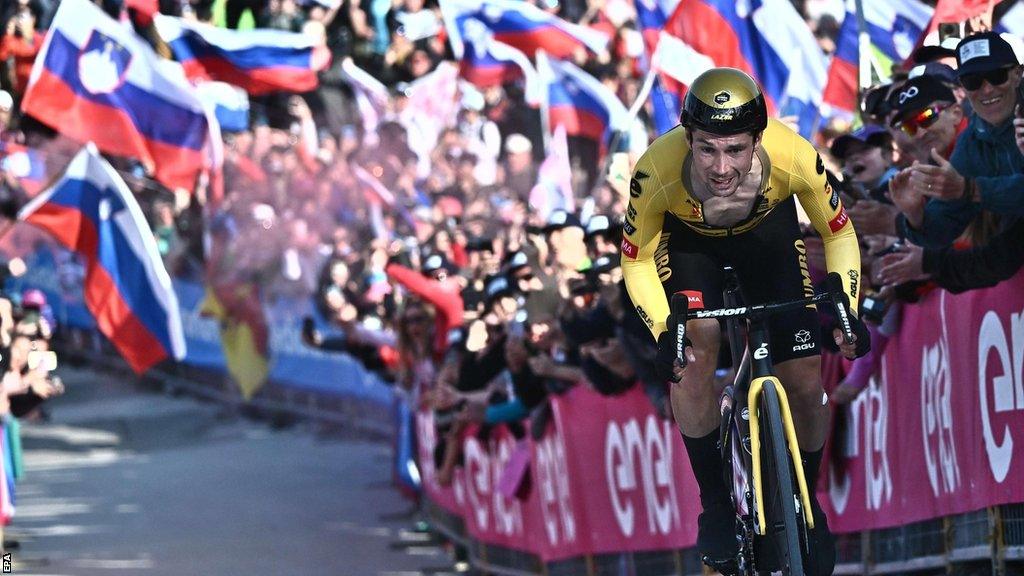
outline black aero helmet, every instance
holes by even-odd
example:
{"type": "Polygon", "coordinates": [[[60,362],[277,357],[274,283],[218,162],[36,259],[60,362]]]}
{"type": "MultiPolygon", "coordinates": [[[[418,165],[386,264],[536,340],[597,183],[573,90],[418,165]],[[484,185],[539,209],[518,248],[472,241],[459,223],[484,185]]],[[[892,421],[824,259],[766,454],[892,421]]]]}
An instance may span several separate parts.
{"type": "Polygon", "coordinates": [[[682,125],[688,129],[697,129],[718,135],[727,136],[750,132],[761,132],[767,127],[768,119],[766,104],[762,91],[753,79],[743,71],[732,68],[714,68],[703,73],[694,80],[686,94],[683,104],[680,120],[682,125]]]}

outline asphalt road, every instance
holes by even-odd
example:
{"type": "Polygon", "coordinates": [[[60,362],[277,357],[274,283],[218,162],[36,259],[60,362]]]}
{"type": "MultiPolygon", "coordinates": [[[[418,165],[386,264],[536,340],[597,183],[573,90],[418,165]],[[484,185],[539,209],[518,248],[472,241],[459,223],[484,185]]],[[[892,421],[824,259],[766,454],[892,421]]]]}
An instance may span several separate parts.
{"type": "Polygon", "coordinates": [[[14,574],[86,576],[120,574],[161,575],[319,575],[342,576],[445,574],[453,569],[448,553],[432,544],[416,545],[410,503],[390,486],[389,446],[316,431],[310,423],[275,431],[264,423],[229,415],[218,405],[142,391],[105,373],[62,370],[68,394],[49,403],[50,421],[24,424],[25,477],[17,486],[16,517],[4,534],[21,542],[13,552],[14,574]]]}

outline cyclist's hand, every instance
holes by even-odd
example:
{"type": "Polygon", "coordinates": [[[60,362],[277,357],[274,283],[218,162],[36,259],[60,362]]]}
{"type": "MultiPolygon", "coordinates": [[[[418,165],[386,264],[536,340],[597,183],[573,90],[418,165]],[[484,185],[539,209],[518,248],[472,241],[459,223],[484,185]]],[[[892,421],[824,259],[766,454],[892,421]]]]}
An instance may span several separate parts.
{"type": "Polygon", "coordinates": [[[833,333],[835,341],[844,357],[852,360],[866,355],[870,350],[870,334],[865,324],[854,315],[850,312],[849,316],[851,327],[854,337],[853,343],[845,343],[841,328],[834,328],[833,333]]]}
{"type": "MultiPolygon", "coordinates": [[[[658,351],[656,359],[656,368],[658,377],[664,380],[679,382],[684,374],[686,366],[680,362],[676,356],[676,344],[674,336],[675,330],[669,330],[661,334],[658,339],[658,351]]],[[[684,354],[689,364],[696,361],[691,342],[687,336],[684,354]]]]}

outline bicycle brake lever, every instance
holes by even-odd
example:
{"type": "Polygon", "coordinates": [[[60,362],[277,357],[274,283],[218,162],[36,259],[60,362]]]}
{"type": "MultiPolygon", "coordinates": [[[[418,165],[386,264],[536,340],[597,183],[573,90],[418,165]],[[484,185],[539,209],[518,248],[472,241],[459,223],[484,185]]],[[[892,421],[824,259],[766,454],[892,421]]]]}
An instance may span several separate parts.
{"type": "Polygon", "coordinates": [[[849,300],[843,288],[841,278],[838,273],[830,272],[826,278],[826,287],[835,310],[835,313],[838,319],[845,343],[850,344],[854,342],[854,336],[852,327],[849,316],[849,300]]]}
{"type": "Polygon", "coordinates": [[[688,299],[687,295],[681,292],[676,292],[671,299],[671,312],[676,325],[675,341],[676,347],[676,357],[683,367],[687,366],[687,361],[685,352],[686,342],[686,324],[688,312],[688,299]]]}

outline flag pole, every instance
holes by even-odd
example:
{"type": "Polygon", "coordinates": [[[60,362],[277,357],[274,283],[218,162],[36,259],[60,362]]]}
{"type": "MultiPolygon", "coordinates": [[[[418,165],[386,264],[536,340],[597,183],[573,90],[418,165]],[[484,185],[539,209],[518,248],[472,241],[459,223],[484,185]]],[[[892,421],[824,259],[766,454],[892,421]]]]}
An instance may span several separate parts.
{"type": "Polygon", "coordinates": [[[863,0],[855,0],[855,4],[858,29],[858,52],[859,86],[860,92],[859,97],[872,83],[872,61],[870,43],[870,39],[864,14],[863,4],[863,0]]]}
{"type": "Polygon", "coordinates": [[[551,71],[546,52],[542,50],[538,50],[536,54],[537,68],[540,83],[542,84],[540,98],[540,118],[541,122],[544,153],[546,157],[550,149],[552,133],[549,114],[549,85],[552,78],[551,71]]]}
{"type": "Polygon", "coordinates": [[[657,75],[655,68],[651,66],[647,73],[643,84],[634,101],[628,110],[624,124],[625,130],[613,130],[612,137],[594,184],[591,188],[591,196],[607,179],[607,173],[612,163],[615,151],[623,136],[628,133],[629,129],[650,94],[657,75]]]}

